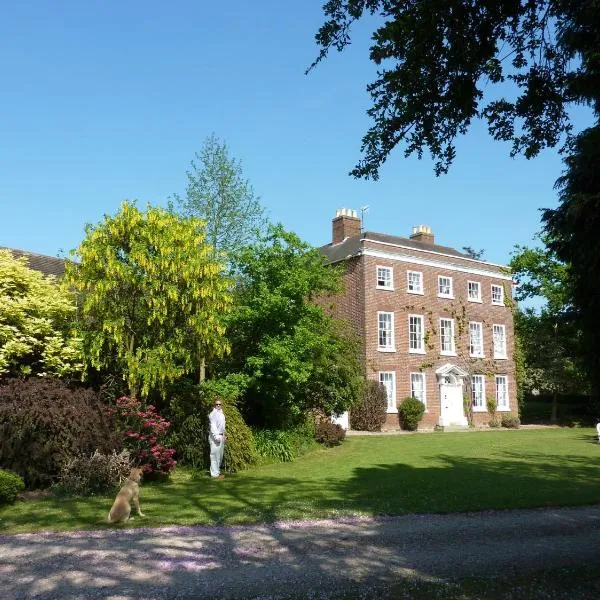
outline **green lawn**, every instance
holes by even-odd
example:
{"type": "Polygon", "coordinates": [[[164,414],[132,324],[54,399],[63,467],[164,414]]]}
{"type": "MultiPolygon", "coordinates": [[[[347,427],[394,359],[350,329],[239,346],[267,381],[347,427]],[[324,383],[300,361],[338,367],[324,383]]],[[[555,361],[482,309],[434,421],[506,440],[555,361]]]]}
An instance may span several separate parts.
{"type": "MultiPolygon", "coordinates": [[[[292,463],[266,465],[231,476],[222,481],[213,481],[205,474],[179,468],[168,483],[142,484],[141,501],[146,518],[137,518],[125,526],[155,526],[173,524],[253,523],[281,519],[308,519],[346,515],[398,515],[410,513],[451,512],[600,503],[600,448],[592,429],[547,429],[350,437],[338,448],[315,450],[292,463]]],[[[54,529],[102,528],[113,496],[81,499],[52,498],[24,501],[0,509],[0,532],[7,533],[54,529]]]]}

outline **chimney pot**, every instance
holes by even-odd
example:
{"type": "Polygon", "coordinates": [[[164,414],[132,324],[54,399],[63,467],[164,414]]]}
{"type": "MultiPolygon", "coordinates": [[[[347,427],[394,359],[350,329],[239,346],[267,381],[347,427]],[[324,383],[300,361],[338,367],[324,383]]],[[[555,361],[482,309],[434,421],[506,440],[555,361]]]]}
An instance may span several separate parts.
{"type": "Polygon", "coordinates": [[[336,210],[336,217],[332,221],[332,243],[335,244],[339,243],[350,237],[360,235],[361,231],[361,222],[357,215],[357,211],[352,209],[343,208],[336,210]]]}
{"type": "Polygon", "coordinates": [[[410,239],[427,244],[432,245],[434,244],[434,235],[432,231],[431,227],[421,224],[422,225],[412,226],[412,234],[410,235],[410,239]]]}

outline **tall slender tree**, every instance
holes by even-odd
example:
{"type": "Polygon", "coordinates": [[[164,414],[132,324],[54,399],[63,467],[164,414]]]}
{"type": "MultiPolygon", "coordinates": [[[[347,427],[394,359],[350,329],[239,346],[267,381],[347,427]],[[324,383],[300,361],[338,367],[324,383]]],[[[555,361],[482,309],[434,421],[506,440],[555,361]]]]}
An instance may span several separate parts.
{"type": "Polygon", "coordinates": [[[257,234],[264,230],[266,221],[264,210],[249,181],[244,178],[241,162],[230,156],[227,145],[213,134],[206,138],[200,153],[196,153],[187,174],[187,183],[185,196],[174,194],[175,203],[179,211],[184,215],[203,219],[206,223],[207,242],[221,258],[227,258],[256,239],[257,234]]]}

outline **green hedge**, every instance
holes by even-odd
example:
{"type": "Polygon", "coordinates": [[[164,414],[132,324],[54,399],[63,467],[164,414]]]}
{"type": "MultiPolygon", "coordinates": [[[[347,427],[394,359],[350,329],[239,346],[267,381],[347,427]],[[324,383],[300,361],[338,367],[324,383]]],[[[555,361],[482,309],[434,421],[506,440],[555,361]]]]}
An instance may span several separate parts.
{"type": "Polygon", "coordinates": [[[167,439],[168,444],[176,449],[178,462],[200,469],[208,469],[210,465],[210,449],[208,439],[209,426],[208,417],[214,406],[214,402],[217,398],[221,400],[226,421],[227,440],[224,453],[223,470],[230,473],[245,469],[257,460],[257,454],[252,432],[243,419],[236,405],[237,397],[235,385],[228,381],[211,380],[200,385],[184,384],[173,391],[172,404],[173,415],[171,429],[167,439]]]}

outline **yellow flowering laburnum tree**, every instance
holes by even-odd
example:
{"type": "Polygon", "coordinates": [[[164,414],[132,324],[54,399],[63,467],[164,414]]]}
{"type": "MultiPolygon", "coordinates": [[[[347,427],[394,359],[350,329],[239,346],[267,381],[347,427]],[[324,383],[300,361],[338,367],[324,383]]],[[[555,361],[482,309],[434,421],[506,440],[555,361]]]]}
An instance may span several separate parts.
{"type": "Polygon", "coordinates": [[[80,294],[81,325],[86,365],[101,370],[117,367],[127,382],[130,395],[146,397],[151,390],[164,390],[166,384],[195,371],[204,356],[220,356],[228,350],[222,318],[231,306],[230,283],[224,272],[224,267],[212,258],[212,249],[206,242],[204,221],[192,218],[183,218],[163,209],[148,206],[145,212],[125,200],[115,217],[105,216],[101,224],[86,226],[86,237],[74,254],[78,263],[68,267],[66,279],[80,294]]]}
{"type": "Polygon", "coordinates": [[[73,295],[61,286],[54,276],[48,276],[29,268],[26,257],[14,258],[10,250],[0,250],[0,376],[51,375],[62,377],[80,376],[83,369],[81,343],[74,326],[76,308],[73,295]]]}

